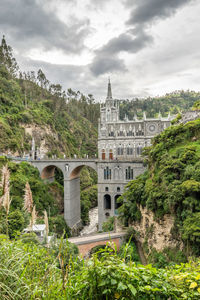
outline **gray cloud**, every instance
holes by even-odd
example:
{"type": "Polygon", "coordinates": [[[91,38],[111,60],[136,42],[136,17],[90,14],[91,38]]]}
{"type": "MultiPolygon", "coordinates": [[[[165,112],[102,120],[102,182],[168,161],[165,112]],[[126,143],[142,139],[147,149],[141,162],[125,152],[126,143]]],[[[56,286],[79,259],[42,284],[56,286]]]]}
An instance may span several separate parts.
{"type": "Polygon", "coordinates": [[[71,52],[76,53],[80,52],[84,47],[84,38],[89,32],[89,20],[81,21],[74,18],[72,26],[68,26],[60,20],[53,12],[46,10],[35,0],[0,0],[0,24],[2,32],[15,41],[15,45],[17,44],[19,48],[28,49],[32,47],[41,47],[46,49],[61,49],[67,53],[71,52]]]}
{"type": "Polygon", "coordinates": [[[97,55],[90,66],[90,69],[95,76],[114,71],[126,71],[126,68],[124,63],[123,60],[122,60],[115,56],[110,56],[102,53],[98,55],[97,55]]]}
{"type": "Polygon", "coordinates": [[[120,35],[116,38],[114,38],[108,42],[108,44],[104,46],[100,52],[106,53],[109,54],[113,54],[118,53],[124,51],[132,53],[136,53],[137,52],[153,41],[153,38],[147,34],[147,33],[141,30],[136,32],[134,31],[130,31],[126,33],[124,33],[120,35]],[[135,35],[135,36],[132,35],[136,34],[135,35]]]}
{"type": "Polygon", "coordinates": [[[147,46],[153,42],[153,38],[148,32],[147,34],[146,28],[149,23],[159,19],[166,18],[170,16],[175,13],[178,8],[181,7],[187,3],[194,1],[192,0],[139,0],[134,1],[129,0],[125,0],[124,3],[127,7],[133,7],[129,20],[127,21],[127,25],[131,25],[131,28],[126,32],[110,40],[106,45],[96,52],[96,56],[91,67],[91,71],[96,75],[100,75],[107,72],[117,70],[125,70],[124,64],[122,59],[117,56],[120,52],[136,53],[140,51],[147,46]],[[114,61],[114,65],[111,64],[112,61],[109,57],[114,54],[115,56],[114,61]],[[119,64],[119,67],[116,65],[119,64]]]}
{"type": "Polygon", "coordinates": [[[134,32],[136,31],[131,31],[122,34],[117,37],[112,39],[103,47],[96,52],[96,56],[93,62],[90,67],[92,73],[98,76],[105,73],[115,71],[123,71],[123,72],[127,70],[124,63],[122,59],[118,58],[117,54],[123,52],[136,53],[152,42],[153,38],[145,32],[141,31],[134,32]]]}
{"type": "MultiPolygon", "coordinates": [[[[131,13],[130,19],[128,20],[127,24],[136,25],[147,25],[148,22],[151,22],[160,19],[169,17],[174,14],[177,10],[179,8],[193,1],[194,0],[142,0],[138,0],[133,4],[135,5],[131,13]]],[[[130,0],[129,0],[126,3],[129,7],[131,4],[130,0]]]]}

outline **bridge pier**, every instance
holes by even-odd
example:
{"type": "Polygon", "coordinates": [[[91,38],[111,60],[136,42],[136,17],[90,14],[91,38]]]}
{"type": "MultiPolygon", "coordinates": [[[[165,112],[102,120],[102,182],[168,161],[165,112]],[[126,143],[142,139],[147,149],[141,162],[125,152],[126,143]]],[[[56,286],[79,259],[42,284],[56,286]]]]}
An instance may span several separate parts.
{"type": "Polygon", "coordinates": [[[72,229],[78,228],[81,224],[81,219],[80,214],[81,216],[80,193],[80,174],[81,170],[85,165],[97,171],[97,159],[90,160],[88,159],[72,159],[70,160],[35,160],[31,161],[32,165],[36,167],[39,171],[42,179],[47,180],[52,180],[54,177],[54,172],[56,167],[60,169],[63,173],[64,185],[64,218],[68,226],[72,229]]]}
{"type": "Polygon", "coordinates": [[[71,227],[79,226],[81,222],[80,213],[80,178],[78,177],[79,178],[69,179],[65,179],[64,182],[64,218],[69,227],[73,228],[71,227]]]}

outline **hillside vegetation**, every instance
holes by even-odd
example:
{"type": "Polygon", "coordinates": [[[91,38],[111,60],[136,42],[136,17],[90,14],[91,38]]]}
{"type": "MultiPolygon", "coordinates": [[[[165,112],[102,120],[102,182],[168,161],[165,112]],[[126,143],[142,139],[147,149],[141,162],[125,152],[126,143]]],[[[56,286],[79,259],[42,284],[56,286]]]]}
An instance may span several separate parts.
{"type": "Polygon", "coordinates": [[[126,199],[121,208],[121,216],[125,223],[130,224],[134,221],[140,220],[141,214],[139,206],[145,207],[154,212],[155,219],[161,220],[164,215],[169,214],[174,216],[174,226],[171,233],[172,237],[176,239],[184,242],[187,255],[200,255],[200,119],[189,122],[184,125],[180,124],[172,126],[153,139],[152,146],[144,150],[144,154],[146,158],[148,169],[145,173],[129,183],[126,191],[122,197],[121,201],[126,199]]]}
{"type": "Polygon", "coordinates": [[[143,115],[143,111],[145,111],[148,118],[158,117],[159,111],[163,117],[167,117],[168,114],[175,115],[178,113],[185,111],[190,110],[196,101],[200,99],[200,92],[191,91],[187,91],[178,91],[170,93],[160,97],[151,97],[144,99],[135,99],[131,101],[122,101],[120,107],[120,118],[123,119],[127,115],[131,120],[136,114],[140,119],[143,115]]]}
{"type": "Polygon", "coordinates": [[[0,49],[0,150],[2,152],[10,152],[14,154],[21,155],[25,152],[30,153],[32,136],[34,137],[38,148],[43,144],[48,156],[55,155],[61,157],[65,154],[68,158],[76,154],[81,157],[85,154],[92,156],[96,153],[97,135],[96,125],[99,114],[99,105],[94,103],[92,95],[85,96],[79,92],[75,93],[70,89],[65,93],[59,84],[50,84],[50,83],[40,68],[37,74],[34,72],[21,73],[19,70],[16,62],[12,55],[12,49],[6,43],[3,37],[0,49]]]}

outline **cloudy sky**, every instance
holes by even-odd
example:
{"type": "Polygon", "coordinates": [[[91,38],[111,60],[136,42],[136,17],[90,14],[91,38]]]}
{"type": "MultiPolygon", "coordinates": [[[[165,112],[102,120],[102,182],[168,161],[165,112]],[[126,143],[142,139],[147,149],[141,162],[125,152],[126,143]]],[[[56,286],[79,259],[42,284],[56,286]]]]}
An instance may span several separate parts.
{"type": "Polygon", "coordinates": [[[74,90],[78,90],[86,94],[92,93],[97,100],[105,99],[108,76],[111,78],[113,92],[113,96],[117,98],[131,98],[136,96],[143,97],[163,94],[180,89],[200,90],[200,0],[195,0],[0,0],[0,29],[1,35],[5,34],[7,42],[13,47],[15,56],[22,70],[37,70],[41,68],[52,83],[61,83],[64,89],[72,88],[74,90]]]}

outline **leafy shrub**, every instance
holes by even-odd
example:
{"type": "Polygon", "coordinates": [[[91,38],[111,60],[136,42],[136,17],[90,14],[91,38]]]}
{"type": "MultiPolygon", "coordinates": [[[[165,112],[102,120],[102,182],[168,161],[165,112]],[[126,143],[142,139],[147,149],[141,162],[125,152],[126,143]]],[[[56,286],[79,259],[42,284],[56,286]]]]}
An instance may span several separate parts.
{"type": "Polygon", "coordinates": [[[4,242],[9,240],[9,237],[8,236],[4,234],[0,234],[0,245],[3,241],[4,242]]]}
{"type": "Polygon", "coordinates": [[[114,229],[114,217],[110,217],[106,220],[108,221],[103,222],[102,227],[103,232],[107,232],[115,230],[114,229]]]}
{"type": "Polygon", "coordinates": [[[39,241],[37,235],[33,232],[29,233],[26,233],[22,234],[20,238],[21,242],[27,244],[32,244],[30,243],[35,244],[37,244],[35,245],[39,244],[39,241]]]}
{"type": "Polygon", "coordinates": [[[137,248],[134,242],[130,242],[128,243],[123,243],[120,248],[118,255],[123,259],[125,259],[125,261],[131,261],[137,263],[141,262],[140,261],[139,255],[137,249],[137,248]]]}
{"type": "Polygon", "coordinates": [[[74,244],[70,243],[69,241],[62,238],[61,239],[60,243],[55,243],[52,245],[51,246],[51,254],[52,254],[57,258],[59,258],[57,263],[59,267],[63,266],[65,269],[67,265],[68,265],[70,260],[75,260],[77,257],[79,253],[78,247],[74,244]]]}
{"type": "Polygon", "coordinates": [[[65,220],[63,216],[61,215],[59,215],[55,217],[50,217],[49,220],[49,231],[57,234],[58,237],[61,237],[65,231],[65,236],[70,237],[71,235],[71,230],[68,225],[67,225],[65,220]]]}
{"type": "Polygon", "coordinates": [[[15,210],[11,212],[10,211],[8,218],[9,230],[9,234],[11,238],[15,236],[16,233],[22,231],[24,227],[25,222],[23,214],[20,210],[15,210]]]}
{"type": "Polygon", "coordinates": [[[98,245],[92,248],[89,253],[89,257],[90,257],[94,254],[95,254],[99,257],[104,253],[106,252],[111,253],[112,253],[114,252],[113,248],[111,248],[108,244],[106,245],[98,245]]]}

